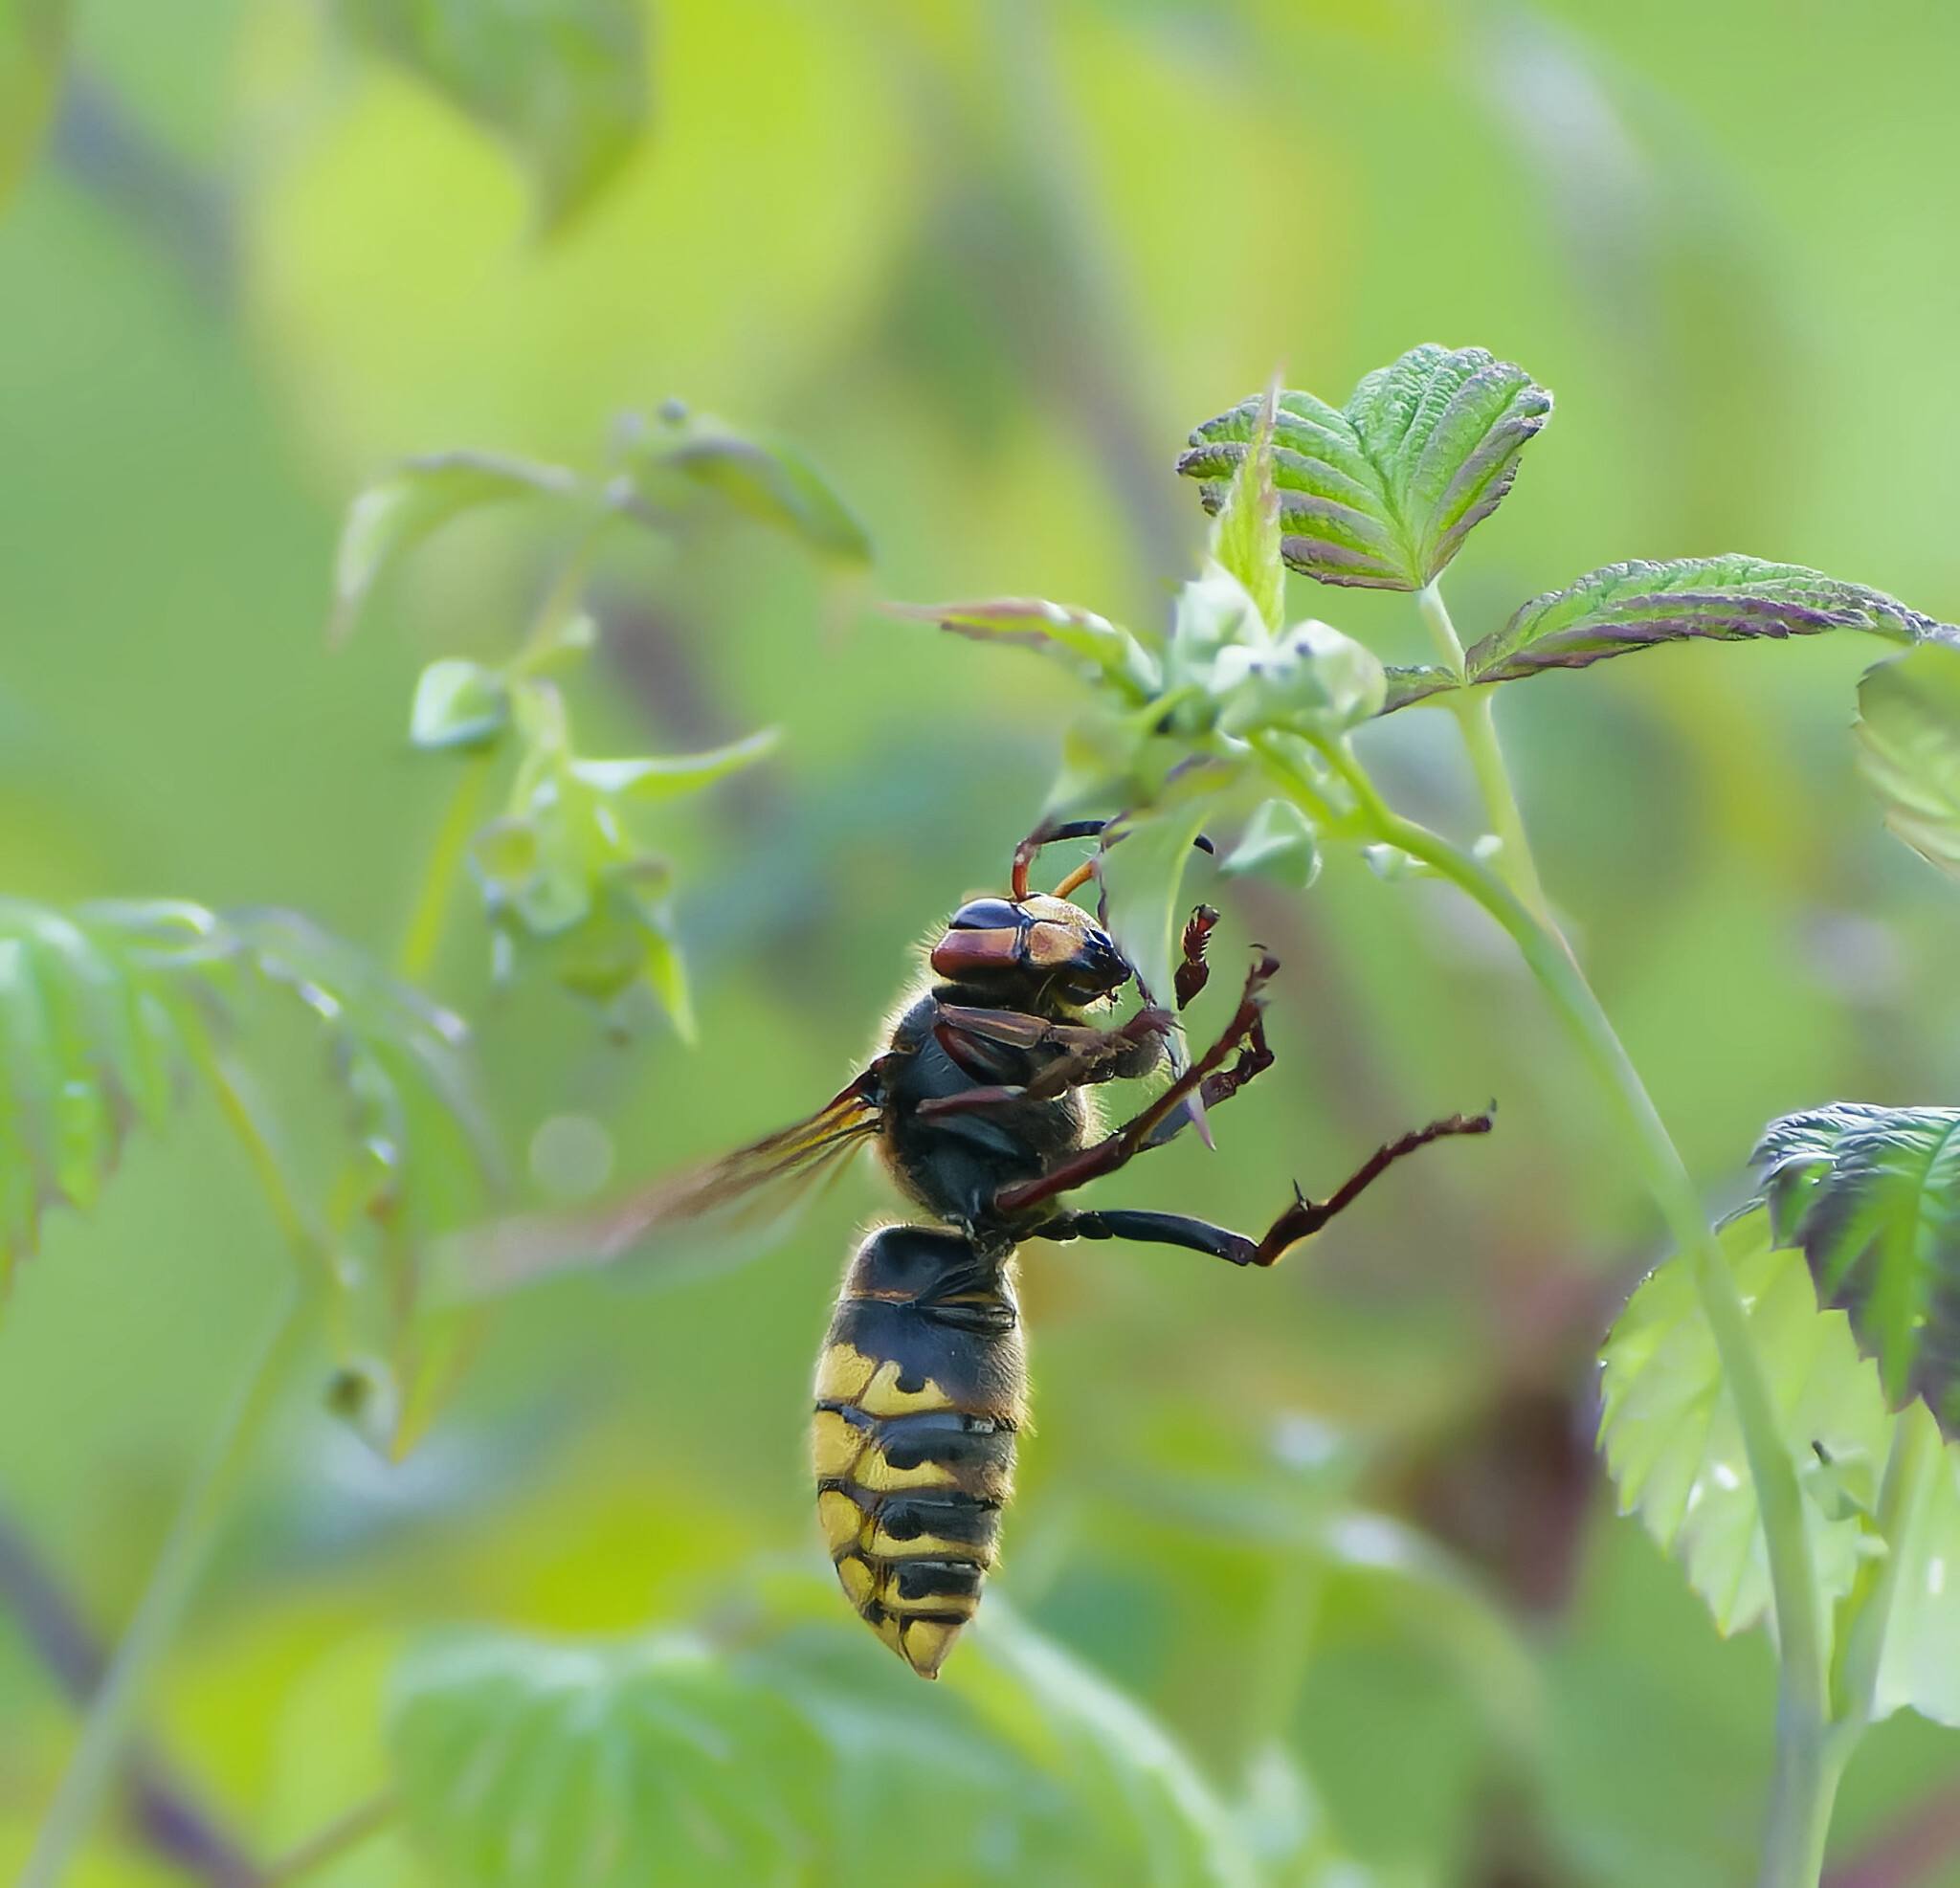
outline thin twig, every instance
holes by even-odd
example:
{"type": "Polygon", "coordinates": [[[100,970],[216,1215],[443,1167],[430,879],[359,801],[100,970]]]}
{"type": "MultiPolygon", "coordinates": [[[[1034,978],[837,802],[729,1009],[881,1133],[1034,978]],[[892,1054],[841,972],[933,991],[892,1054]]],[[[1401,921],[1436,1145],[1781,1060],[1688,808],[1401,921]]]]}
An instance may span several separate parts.
{"type": "Polygon", "coordinates": [[[147,1684],[180,1620],[234,1487],[278,1397],[313,1332],[313,1319],[303,1315],[312,1296],[295,1279],[256,1350],[246,1377],[187,1488],[133,1617],[90,1699],[82,1728],[17,1888],[57,1888],[124,1766],[135,1719],[147,1684]]]}
{"type": "Polygon", "coordinates": [[[262,1880],[264,1888],[278,1888],[300,1879],[371,1838],[396,1818],[400,1807],[394,1795],[386,1791],[359,1805],[267,1865],[262,1880]]]}
{"type": "MultiPolygon", "coordinates": [[[[85,1706],[100,1685],[107,1663],[103,1652],[55,1576],[12,1516],[0,1508],[0,1601],[19,1622],[25,1640],[75,1705],[85,1706]]],[[[126,1766],[134,1820],[148,1847],[213,1888],[264,1888],[264,1879],[249,1856],[197,1802],[166,1760],[145,1741],[132,1744],[126,1766]]]]}

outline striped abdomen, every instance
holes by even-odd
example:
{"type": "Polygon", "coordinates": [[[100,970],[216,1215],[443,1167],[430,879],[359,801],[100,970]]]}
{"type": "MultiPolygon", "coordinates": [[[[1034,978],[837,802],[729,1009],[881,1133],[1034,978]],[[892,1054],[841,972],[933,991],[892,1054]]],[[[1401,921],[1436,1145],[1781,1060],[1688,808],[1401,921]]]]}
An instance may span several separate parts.
{"type": "Polygon", "coordinates": [[[871,1233],[852,1261],[820,1361],[813,1440],[820,1519],[845,1592],[865,1621],[923,1677],[935,1677],[961,1627],[974,1615],[987,1570],[993,1565],[1000,1511],[1011,1494],[1015,1431],[1023,1419],[1024,1366],[1010,1269],[1012,1248],[988,1253],[961,1232],[901,1224],[871,1233]]]}

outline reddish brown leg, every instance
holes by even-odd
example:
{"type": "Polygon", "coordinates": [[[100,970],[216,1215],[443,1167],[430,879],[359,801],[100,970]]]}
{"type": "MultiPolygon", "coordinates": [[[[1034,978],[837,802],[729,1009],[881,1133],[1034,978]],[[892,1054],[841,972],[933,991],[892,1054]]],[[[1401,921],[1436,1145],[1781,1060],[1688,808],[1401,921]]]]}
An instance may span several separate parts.
{"type": "Polygon", "coordinates": [[[1015,1214],[1118,1168],[1152,1144],[1153,1130],[1181,1111],[1187,1099],[1221,1071],[1242,1043],[1248,1042],[1259,1019],[1260,991],[1278,968],[1277,960],[1263,953],[1249,973],[1237,1011],[1220,1038],[1144,1110],[1111,1135],[1039,1178],[1003,1190],[995,1199],[997,1210],[1015,1214]]]}
{"type": "Polygon", "coordinates": [[[1313,1234],[1350,1204],[1395,1161],[1435,1141],[1448,1136],[1485,1134],[1493,1126],[1493,1110],[1474,1117],[1454,1116],[1406,1135],[1380,1149],[1325,1203],[1310,1202],[1295,1188],[1295,1200],[1258,1240],[1193,1217],[1145,1211],[1122,1210],[1060,1212],[1029,1230],[1027,1236],[1063,1240],[1075,1238],[1114,1239],[1174,1245],[1213,1255],[1238,1265],[1271,1266],[1293,1245],[1313,1234]]]}
{"type": "Polygon", "coordinates": [[[1178,1011],[1184,1010],[1207,985],[1211,967],[1206,959],[1206,949],[1210,937],[1219,919],[1216,909],[1201,903],[1195,907],[1182,934],[1182,960],[1174,974],[1174,993],[1178,1011]]]}
{"type": "MultiPolygon", "coordinates": [[[[947,1009],[935,1026],[935,1033],[958,1067],[976,1078],[996,1071],[988,1050],[996,1043],[1023,1051],[1049,1044],[1068,1049],[1025,1084],[989,1083],[956,1095],[924,1100],[916,1108],[921,1118],[941,1118],[988,1109],[1026,1099],[1051,1099],[1077,1086],[1148,1074],[1162,1055],[1157,1044],[1171,1026],[1169,1012],[1146,1009],[1116,1030],[1097,1031],[1059,1025],[1009,1029],[991,1019],[972,1027],[952,1018],[994,1018],[1003,1013],[947,1009]]],[[[1010,1016],[1012,1026],[1040,1025],[1040,1018],[1010,1016]]]]}

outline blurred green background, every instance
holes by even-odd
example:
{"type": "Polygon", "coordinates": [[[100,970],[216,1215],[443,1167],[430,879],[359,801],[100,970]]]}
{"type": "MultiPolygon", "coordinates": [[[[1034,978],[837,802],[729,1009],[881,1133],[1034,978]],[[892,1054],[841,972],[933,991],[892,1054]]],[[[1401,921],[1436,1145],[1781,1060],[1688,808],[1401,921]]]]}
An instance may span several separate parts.
{"type": "MultiPolygon", "coordinates": [[[[687,750],[779,724],[773,759],[648,826],[677,860],[702,1039],[612,1032],[543,981],[493,993],[483,927],[461,891],[430,988],[466,1014],[524,1204],[547,1201],[525,1154],[548,1118],[601,1122],[619,1184],[721,1149],[815,1107],[861,1056],[932,922],[970,889],[999,885],[1080,702],[1052,670],[877,615],[870,603],[1032,592],[1155,627],[1203,540],[1196,497],[1169,470],[1187,430],[1282,371],[1330,400],[1417,340],[1489,346],[1555,390],[1558,413],[1449,586],[1464,639],[1599,563],[1739,549],[1815,566],[1959,617],[1960,363],[1948,334],[1960,261],[1960,16],[1935,4],[1417,4],[1415,0],[664,0],[650,12],[652,125],[620,173],[562,229],[538,235],[523,170],[478,123],[301,0],[81,0],[51,139],[0,224],[0,888],[51,900],[136,895],[296,906],[386,957],[399,944],[455,765],[406,744],[413,677],[434,655],[507,654],[551,571],[536,536],[486,513],[418,556],[339,651],[323,635],[341,508],[396,455],[474,445],[593,465],[614,415],[675,396],[805,445],[872,529],[873,576],[843,580],[755,526],[724,521],[607,563],[590,595],[605,642],[572,698],[590,752],[687,750]]],[[[1104,1193],[1254,1226],[1413,1122],[1499,1098],[1499,1133],[1426,1155],[1273,1277],[1146,1248],[1036,1248],[1025,1258],[1036,1415],[995,1595],[1147,1708],[1235,1802],[1278,1747],[1312,1781],[1329,1854],[1294,1881],[1709,1887],[1748,1879],[1771,1752],[1771,1660],[1760,1635],[1725,1645],[1591,1462],[1592,1347],[1659,1234],[1590,1088],[1507,949],[1443,887],[1385,885],[1341,857],[1304,899],[1227,887],[1222,958],[1255,936],[1283,960],[1270,1019],[1281,1065],[1219,1122],[1217,1153],[1181,1143],[1104,1193]]],[[[384,1463],[301,1387],[242,1499],[148,1717],[189,1791],[255,1854],[293,1843],[376,1787],[381,1677],[395,1647],[431,1621],[607,1633],[712,1613],[756,1556],[816,1556],[802,1453],[810,1367],[853,1229],[891,1204],[866,1163],[768,1258],[709,1277],[570,1277],[502,1304],[460,1393],[411,1457],[384,1463]]],[[[1731,1203],[1764,1121],[1833,1098],[1951,1103],[1960,1085],[1952,892],[1886,835],[1851,770],[1852,689],[1869,644],[1676,650],[1506,691],[1500,711],[1550,890],[1710,1204],[1731,1203]]],[[[57,1217],[0,1321],[0,1508],[104,1637],[130,1609],[189,1465],[238,1376],[286,1265],[272,1220],[210,1108],[134,1146],[99,1212],[57,1217]]],[[[1960,1739],[1895,1720],[1859,1753],[1833,1848],[1848,1866],[1956,1801],[1960,1739]]],[[[0,1619],[0,1867],[23,1853],[75,1721],[17,1621],[0,1619]]],[[[1381,771],[1414,809],[1474,833],[1473,791],[1447,717],[1411,713],[1374,730],[1381,771]]],[[[1409,601],[1295,585],[1292,600],[1408,660],[1423,647],[1409,601]]],[[[87,1864],[100,1883],[183,1879],[111,1827],[87,1864]]],[[[958,1857],[920,1879],[1136,1879],[958,1857]]],[[[318,1880],[420,1879],[391,1834],[318,1880]]],[[[1939,1860],[1858,1880],[1960,1882],[1939,1860]]]]}

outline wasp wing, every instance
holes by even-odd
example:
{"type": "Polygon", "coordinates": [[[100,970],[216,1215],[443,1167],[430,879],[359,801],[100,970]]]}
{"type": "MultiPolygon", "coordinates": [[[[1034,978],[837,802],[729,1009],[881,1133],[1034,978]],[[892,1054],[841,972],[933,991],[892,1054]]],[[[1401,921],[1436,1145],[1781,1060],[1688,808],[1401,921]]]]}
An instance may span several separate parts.
{"type": "Polygon", "coordinates": [[[838,1178],[851,1154],[880,1132],[884,1111],[878,1098],[880,1066],[876,1062],[814,1115],[703,1166],[664,1178],[608,1207],[581,1212],[519,1216],[445,1240],[438,1266],[442,1298],[466,1299],[494,1296],[562,1272],[605,1266],[642,1247],[653,1249],[663,1275],[690,1276],[742,1262],[773,1243],[816,1181],[838,1178]]]}

